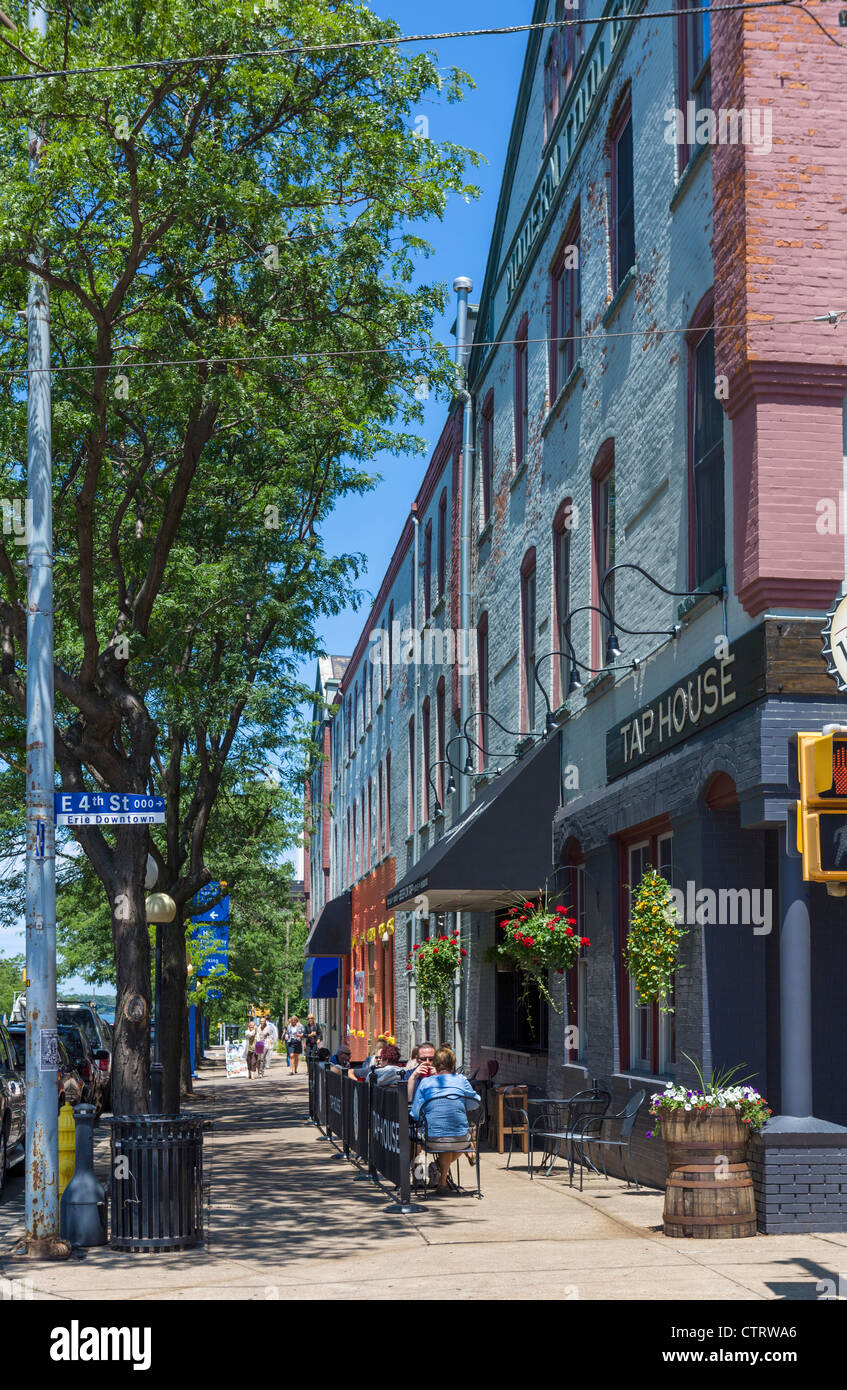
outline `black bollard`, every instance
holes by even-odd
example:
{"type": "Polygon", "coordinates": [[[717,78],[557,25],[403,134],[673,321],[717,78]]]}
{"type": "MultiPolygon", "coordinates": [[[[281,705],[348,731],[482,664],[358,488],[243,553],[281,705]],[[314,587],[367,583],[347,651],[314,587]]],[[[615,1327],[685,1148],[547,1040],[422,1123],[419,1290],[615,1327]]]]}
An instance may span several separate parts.
{"type": "Polygon", "coordinates": [[[76,1126],[75,1143],[75,1172],[61,1199],[61,1234],[72,1246],[83,1247],[107,1243],[105,1188],[95,1177],[93,1165],[93,1127],[96,1111],[93,1105],[80,1103],[73,1109],[76,1126]]]}

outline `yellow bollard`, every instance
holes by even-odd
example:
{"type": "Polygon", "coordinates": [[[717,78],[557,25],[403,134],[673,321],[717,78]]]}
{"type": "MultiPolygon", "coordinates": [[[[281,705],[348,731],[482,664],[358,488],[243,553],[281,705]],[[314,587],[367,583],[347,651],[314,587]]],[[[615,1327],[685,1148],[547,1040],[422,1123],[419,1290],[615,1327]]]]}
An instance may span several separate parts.
{"type": "Polygon", "coordinates": [[[69,1103],[65,1102],[60,1110],[58,1122],[59,1168],[59,1194],[60,1200],[64,1191],[74,1174],[75,1166],[75,1123],[73,1109],[69,1103]]]}

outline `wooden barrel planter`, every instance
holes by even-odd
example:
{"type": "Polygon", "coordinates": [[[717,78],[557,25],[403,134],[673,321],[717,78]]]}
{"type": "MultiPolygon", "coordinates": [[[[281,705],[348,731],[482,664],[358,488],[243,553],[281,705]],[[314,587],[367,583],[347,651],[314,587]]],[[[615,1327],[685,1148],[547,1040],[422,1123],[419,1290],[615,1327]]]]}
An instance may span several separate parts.
{"type": "Polygon", "coordinates": [[[668,1110],[662,1114],[661,1127],[668,1168],[663,1218],[665,1236],[710,1239],[749,1237],[757,1234],[757,1221],[752,1177],[746,1160],[750,1129],[733,1108],[715,1108],[705,1111],[668,1110]]]}

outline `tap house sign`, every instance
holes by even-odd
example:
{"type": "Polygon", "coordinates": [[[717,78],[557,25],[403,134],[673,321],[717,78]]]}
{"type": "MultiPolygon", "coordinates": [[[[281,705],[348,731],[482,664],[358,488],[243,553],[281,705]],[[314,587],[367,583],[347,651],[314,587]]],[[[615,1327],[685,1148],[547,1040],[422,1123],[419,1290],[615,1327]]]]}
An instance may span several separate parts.
{"type": "Polygon", "coordinates": [[[763,695],[765,691],[764,649],[760,629],[753,629],[654,699],[612,727],[607,733],[606,758],[607,778],[610,782],[656,757],[763,695]]]}

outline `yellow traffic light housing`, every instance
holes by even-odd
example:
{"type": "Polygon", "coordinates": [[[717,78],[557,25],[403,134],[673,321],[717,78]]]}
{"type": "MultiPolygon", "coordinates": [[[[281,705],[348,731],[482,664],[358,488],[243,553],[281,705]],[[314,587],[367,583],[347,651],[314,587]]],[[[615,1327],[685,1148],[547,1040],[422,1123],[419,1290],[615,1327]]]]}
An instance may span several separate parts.
{"type": "Polygon", "coordinates": [[[798,733],[798,766],[801,796],[797,806],[797,847],[802,857],[804,880],[832,883],[847,882],[847,733],[798,733]]]}

